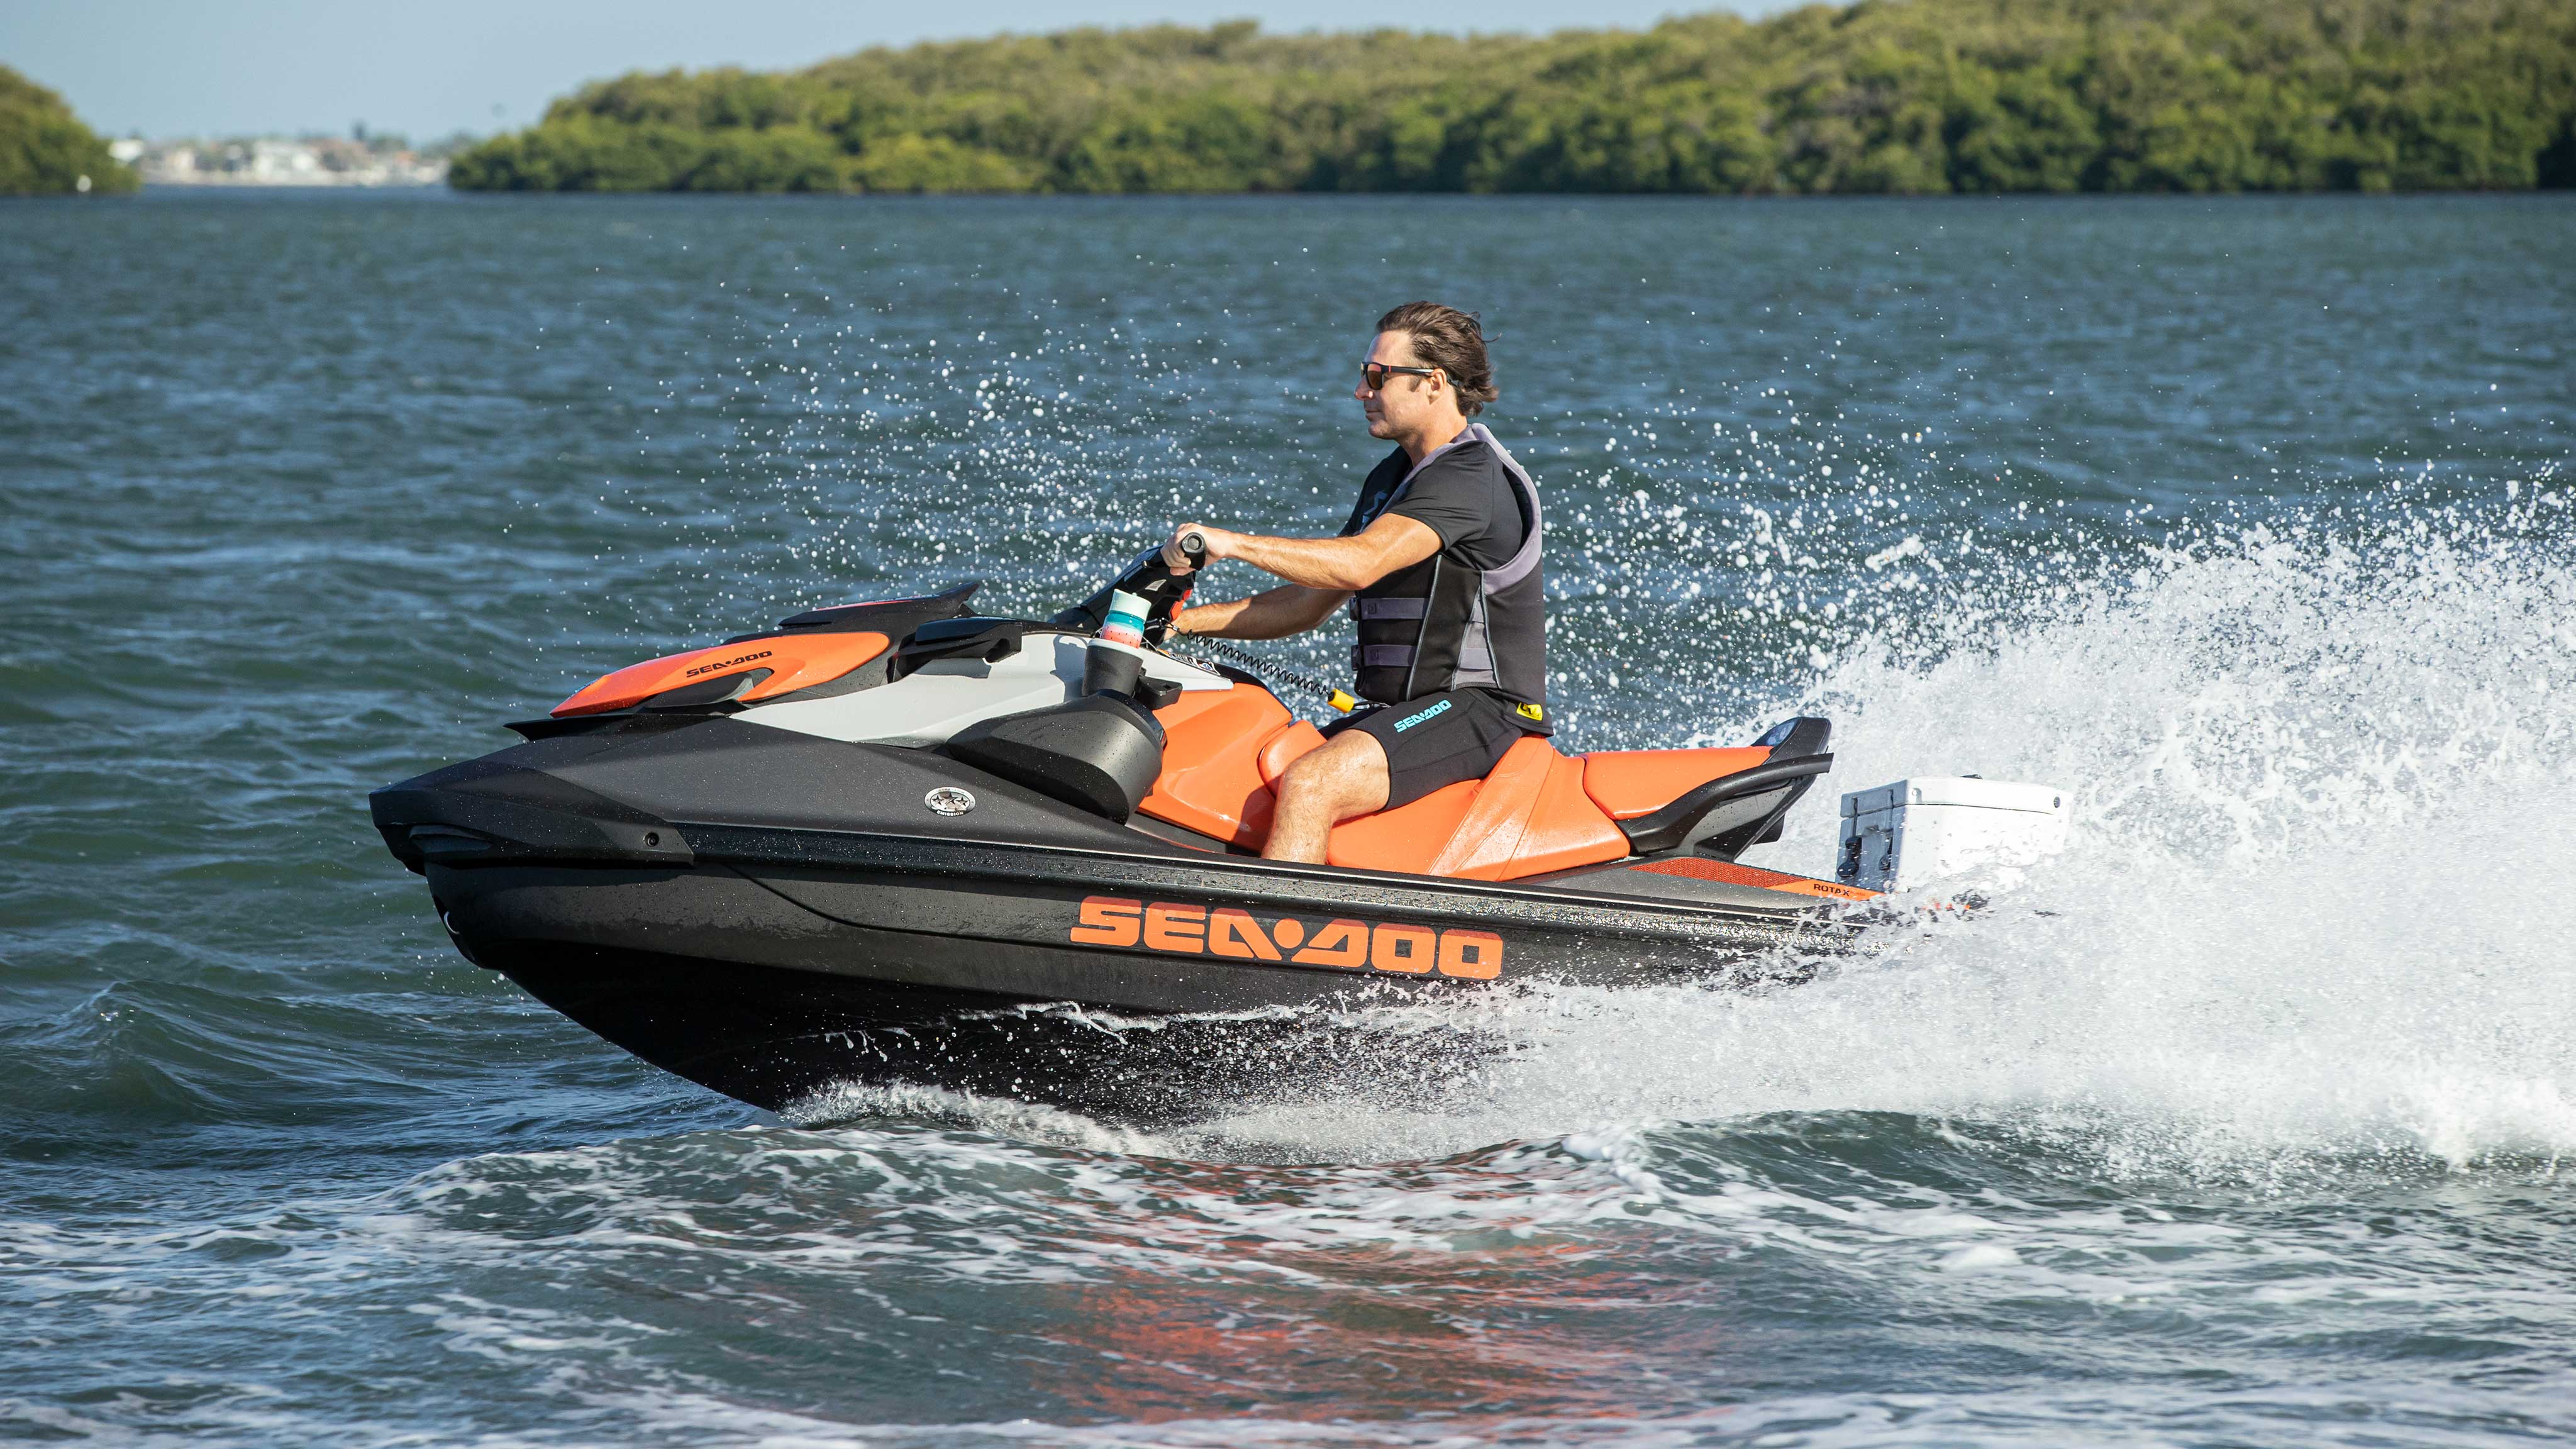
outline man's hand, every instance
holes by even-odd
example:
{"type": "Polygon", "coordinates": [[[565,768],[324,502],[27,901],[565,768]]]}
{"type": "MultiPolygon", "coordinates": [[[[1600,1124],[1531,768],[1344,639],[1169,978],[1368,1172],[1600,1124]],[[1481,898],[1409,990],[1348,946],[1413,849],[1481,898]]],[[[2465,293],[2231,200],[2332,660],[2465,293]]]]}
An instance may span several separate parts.
{"type": "Polygon", "coordinates": [[[1167,566],[1175,573],[1192,572],[1193,566],[1181,549],[1181,540],[1192,531],[1200,534],[1204,544],[1204,562],[1211,563],[1222,559],[1236,557],[1235,548],[1243,536],[1214,526],[1192,522],[1182,522],[1173,528],[1162,549],[1162,557],[1167,566]]]}

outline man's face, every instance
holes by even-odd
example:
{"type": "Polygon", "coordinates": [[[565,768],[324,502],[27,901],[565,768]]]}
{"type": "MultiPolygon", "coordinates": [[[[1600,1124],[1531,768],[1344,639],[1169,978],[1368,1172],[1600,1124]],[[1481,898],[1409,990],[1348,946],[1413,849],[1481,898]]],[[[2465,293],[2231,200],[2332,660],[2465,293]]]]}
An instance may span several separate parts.
{"type": "MultiPolygon", "coordinates": [[[[1405,435],[1431,405],[1432,378],[1408,373],[1389,373],[1382,388],[1372,392],[1362,381],[1355,389],[1354,396],[1362,404],[1371,437],[1389,440],[1405,435]]],[[[1398,331],[1379,332],[1365,360],[1387,367],[1420,367],[1410,334],[1398,331]]]]}

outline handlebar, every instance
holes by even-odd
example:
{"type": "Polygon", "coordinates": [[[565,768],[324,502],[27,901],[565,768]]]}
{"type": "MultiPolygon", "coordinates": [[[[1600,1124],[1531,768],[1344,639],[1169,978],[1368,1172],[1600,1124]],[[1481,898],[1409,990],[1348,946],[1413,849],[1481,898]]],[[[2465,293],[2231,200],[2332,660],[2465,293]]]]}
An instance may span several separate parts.
{"type": "Polygon", "coordinates": [[[1145,632],[1148,640],[1160,640],[1171,618],[1193,589],[1195,570],[1208,562],[1205,536],[1194,528],[1177,542],[1189,559],[1190,571],[1175,570],[1165,555],[1166,542],[1151,544],[1133,558],[1113,580],[1082,603],[1057,613],[1051,622],[1057,627],[1089,631],[1101,628],[1109,614],[1113,593],[1126,592],[1142,598],[1149,608],[1145,632]]]}

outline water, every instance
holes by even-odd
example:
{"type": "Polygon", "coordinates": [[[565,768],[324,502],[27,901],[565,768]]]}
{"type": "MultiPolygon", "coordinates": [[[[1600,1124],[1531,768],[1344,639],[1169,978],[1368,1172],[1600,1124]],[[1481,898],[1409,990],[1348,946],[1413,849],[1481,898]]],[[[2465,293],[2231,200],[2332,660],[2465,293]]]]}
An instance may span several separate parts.
{"type": "MultiPolygon", "coordinates": [[[[2567,466],[2576,446],[2576,208],[2563,198],[1758,203],[1565,200],[840,201],[157,195],[114,205],[0,204],[0,1435],[255,1444],[2495,1444],[2576,1436],[2576,957],[2566,945],[2576,616],[2567,466]],[[1499,340],[1502,432],[1549,490],[1556,679],[1570,748],[1738,739],[1799,708],[1837,718],[1838,790],[1922,771],[2050,780],[2077,792],[2077,846],[1974,920],[1937,922],[1816,985],[1764,995],[1538,992],[1473,1008],[1521,1047],[1443,1112],[1389,1114],[1354,1099],[1249,1103],[1162,1136],[992,1102],[856,1093],[828,1118],[773,1120],[637,1065],[455,957],[364,820],[367,788],[475,752],[601,670],[818,604],[982,574],[1009,609],[1067,600],[1177,515],[1287,529],[1335,524],[1371,456],[1344,392],[1376,310],[1421,294],[1479,306],[1499,340]]],[[[1831,823],[1812,801],[1771,862],[1823,869],[1831,823]]],[[[1326,641],[1273,654],[1321,670],[1326,641]]]]}

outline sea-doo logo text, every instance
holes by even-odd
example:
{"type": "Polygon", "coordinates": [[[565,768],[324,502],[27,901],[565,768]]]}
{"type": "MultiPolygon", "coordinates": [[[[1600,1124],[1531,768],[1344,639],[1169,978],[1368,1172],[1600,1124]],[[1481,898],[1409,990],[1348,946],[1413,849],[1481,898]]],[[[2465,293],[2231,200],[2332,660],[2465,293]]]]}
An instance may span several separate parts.
{"type": "Polygon", "coordinates": [[[1451,701],[1443,700],[1429,708],[1396,722],[1391,728],[1396,732],[1402,732],[1439,715],[1451,708],[1451,701]]]}
{"type": "Polygon", "coordinates": [[[1145,949],[1172,954],[1209,955],[1254,961],[1421,975],[1430,972],[1461,979],[1492,980],[1499,976],[1505,943],[1493,932],[1337,919],[1317,925],[1291,915],[1272,918],[1266,925],[1246,910],[1095,896],[1083,899],[1078,923],[1068,933],[1073,944],[1145,949]]]}
{"type": "Polygon", "coordinates": [[[698,666],[684,671],[683,678],[692,677],[748,663],[763,658],[771,657],[772,650],[761,650],[716,663],[698,666]]]}

